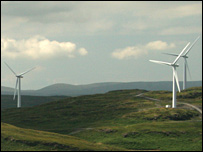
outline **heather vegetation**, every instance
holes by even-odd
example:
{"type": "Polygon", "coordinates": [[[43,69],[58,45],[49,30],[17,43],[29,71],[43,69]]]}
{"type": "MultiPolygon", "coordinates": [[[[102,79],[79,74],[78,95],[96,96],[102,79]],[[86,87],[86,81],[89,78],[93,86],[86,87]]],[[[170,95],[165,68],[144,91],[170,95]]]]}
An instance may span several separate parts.
{"type": "Polygon", "coordinates": [[[1,125],[2,137],[1,135],[2,150],[58,150],[114,150],[136,150],[187,151],[202,151],[202,115],[196,110],[190,107],[182,106],[181,101],[202,108],[201,87],[196,88],[190,88],[178,94],[177,99],[178,107],[175,109],[166,109],[165,104],[171,104],[170,98],[172,93],[168,91],[125,90],[112,91],[104,94],[99,94],[65,98],[44,104],[27,108],[11,109],[6,109],[1,112],[1,125]],[[153,100],[149,98],[154,98],[159,100],[153,100]]]}

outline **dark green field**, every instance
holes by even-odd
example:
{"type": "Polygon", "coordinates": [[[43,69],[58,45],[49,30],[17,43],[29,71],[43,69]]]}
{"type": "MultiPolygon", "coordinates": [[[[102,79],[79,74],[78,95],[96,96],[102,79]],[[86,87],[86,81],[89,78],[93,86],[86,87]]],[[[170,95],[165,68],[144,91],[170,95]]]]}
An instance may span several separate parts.
{"type": "MultiPolygon", "coordinates": [[[[10,124],[20,128],[16,128],[16,132],[24,132],[21,134],[10,134],[9,127],[2,127],[1,146],[1,150],[10,150],[7,145],[13,145],[13,150],[19,150],[22,145],[27,150],[67,150],[67,146],[71,147],[73,143],[68,142],[62,143],[60,138],[55,139],[54,134],[60,137],[65,136],[68,138],[76,138],[77,140],[81,140],[89,144],[93,144],[92,149],[85,149],[88,150],[150,150],[173,151],[202,151],[202,115],[197,111],[190,107],[184,106],[181,102],[192,104],[201,109],[202,107],[202,87],[197,87],[191,88],[177,94],[178,109],[166,109],[164,108],[166,104],[171,104],[171,99],[172,93],[167,91],[156,91],[134,90],[128,90],[112,91],[105,94],[99,94],[67,98],[28,108],[12,109],[6,109],[1,112],[1,121],[3,126],[10,124]],[[66,145],[56,149],[52,149],[44,143],[46,139],[43,136],[43,141],[41,141],[41,137],[36,133],[40,131],[46,131],[41,134],[46,133],[47,140],[49,144],[51,139],[59,145],[66,145]],[[30,142],[15,142],[24,138],[30,142]],[[161,101],[152,100],[145,98],[146,96],[149,97],[158,99],[161,101]],[[34,141],[30,141],[32,135],[35,137],[34,141]],[[137,97],[137,95],[141,93],[145,93],[141,96],[137,97]],[[34,132],[29,136],[29,132],[34,132]],[[39,130],[35,131],[29,129],[39,130]]],[[[79,141],[75,141],[77,145],[72,146],[77,148],[69,150],[84,150],[83,145],[79,141]]]]}
{"type": "MultiPolygon", "coordinates": [[[[30,107],[34,106],[39,105],[53,101],[65,98],[68,98],[64,96],[23,96],[21,97],[22,99],[22,107],[30,107]]],[[[15,100],[13,100],[13,96],[11,95],[1,95],[1,109],[14,108],[18,107],[17,106],[17,95],[15,100]]]]}

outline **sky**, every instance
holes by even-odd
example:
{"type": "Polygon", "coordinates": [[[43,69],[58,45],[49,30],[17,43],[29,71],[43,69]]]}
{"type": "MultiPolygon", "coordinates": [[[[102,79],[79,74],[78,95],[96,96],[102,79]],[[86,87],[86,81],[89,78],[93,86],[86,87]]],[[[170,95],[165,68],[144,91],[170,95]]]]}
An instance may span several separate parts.
{"type": "MultiPolygon", "coordinates": [[[[202,1],[120,1],[58,1],[1,1],[1,86],[14,87],[16,79],[13,74],[4,63],[5,61],[17,74],[21,73],[33,67],[37,68],[25,74],[22,80],[22,89],[39,89],[57,83],[64,83],[76,85],[106,82],[123,82],[154,81],[172,81],[172,67],[161,65],[149,62],[150,59],[168,62],[173,62],[176,58],[162,53],[175,53],[179,54],[189,41],[192,43],[199,35],[200,38],[188,54],[188,62],[191,75],[188,79],[192,81],[202,80],[202,1]]],[[[178,61],[179,66],[177,69],[179,81],[183,81],[183,58],[178,61]]]]}

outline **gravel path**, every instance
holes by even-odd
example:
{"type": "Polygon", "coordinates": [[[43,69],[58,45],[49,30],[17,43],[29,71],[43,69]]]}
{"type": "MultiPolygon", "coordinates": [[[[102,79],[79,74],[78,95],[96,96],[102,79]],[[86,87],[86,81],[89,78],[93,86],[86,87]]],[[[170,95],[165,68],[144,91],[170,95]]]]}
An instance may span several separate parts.
{"type": "MultiPolygon", "coordinates": [[[[188,103],[182,102],[179,101],[177,104],[183,104],[188,106],[196,110],[201,114],[202,114],[202,110],[199,108],[193,105],[188,103]]],[[[136,95],[136,97],[143,97],[143,98],[155,101],[162,101],[158,99],[157,99],[144,96],[144,93],[139,93],[141,94],[136,95]]]]}

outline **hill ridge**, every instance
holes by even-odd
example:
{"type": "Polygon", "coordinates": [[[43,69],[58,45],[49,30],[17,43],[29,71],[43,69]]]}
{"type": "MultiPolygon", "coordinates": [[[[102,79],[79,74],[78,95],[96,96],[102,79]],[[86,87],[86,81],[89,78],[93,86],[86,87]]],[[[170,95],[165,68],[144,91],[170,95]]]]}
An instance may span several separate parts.
{"type": "MultiPolygon", "coordinates": [[[[88,95],[100,93],[104,93],[115,90],[133,89],[154,90],[164,90],[171,91],[172,89],[172,82],[170,81],[165,81],[145,82],[141,81],[139,82],[110,82],[96,83],[79,85],[75,85],[63,83],[59,83],[47,86],[43,88],[36,90],[22,90],[22,95],[44,96],[71,96],[88,95]]],[[[1,94],[6,95],[13,95],[13,88],[12,88],[1,86],[1,94]]],[[[202,86],[202,81],[189,81],[187,86],[189,87],[193,87],[202,86]]],[[[182,89],[182,83],[180,80],[180,86],[182,89]]]]}

